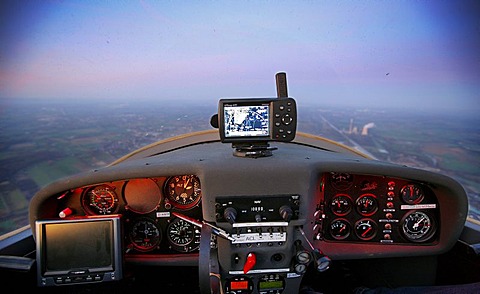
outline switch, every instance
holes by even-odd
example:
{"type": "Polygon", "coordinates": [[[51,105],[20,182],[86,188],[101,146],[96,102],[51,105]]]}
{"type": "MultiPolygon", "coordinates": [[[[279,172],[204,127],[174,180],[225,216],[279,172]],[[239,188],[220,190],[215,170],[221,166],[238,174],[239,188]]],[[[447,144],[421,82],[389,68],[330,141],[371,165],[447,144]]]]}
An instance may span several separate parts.
{"type": "Polygon", "coordinates": [[[256,257],[255,253],[252,253],[252,252],[247,255],[245,264],[244,265],[243,270],[244,274],[246,274],[255,266],[256,262],[256,257]]]}

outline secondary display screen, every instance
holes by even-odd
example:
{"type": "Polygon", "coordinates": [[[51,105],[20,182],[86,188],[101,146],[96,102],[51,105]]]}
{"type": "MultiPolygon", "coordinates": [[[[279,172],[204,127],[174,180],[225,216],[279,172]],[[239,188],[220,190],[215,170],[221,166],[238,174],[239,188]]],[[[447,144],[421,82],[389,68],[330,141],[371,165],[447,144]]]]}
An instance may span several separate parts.
{"type": "Polygon", "coordinates": [[[112,244],[113,226],[111,221],[101,221],[97,222],[61,223],[45,225],[46,247],[45,246],[46,254],[45,258],[47,271],[60,271],[89,268],[111,268],[113,263],[113,248],[112,244]]]}
{"type": "Polygon", "coordinates": [[[37,283],[40,287],[48,286],[87,283],[95,283],[107,281],[117,281],[123,278],[123,251],[121,219],[121,215],[111,215],[107,216],[85,217],[66,219],[37,220],[35,223],[36,241],[37,283]]]}
{"type": "Polygon", "coordinates": [[[223,110],[224,124],[224,133],[226,138],[239,137],[268,137],[270,134],[270,104],[265,104],[263,105],[257,105],[253,106],[251,105],[245,106],[231,105],[225,105],[223,110]]]}

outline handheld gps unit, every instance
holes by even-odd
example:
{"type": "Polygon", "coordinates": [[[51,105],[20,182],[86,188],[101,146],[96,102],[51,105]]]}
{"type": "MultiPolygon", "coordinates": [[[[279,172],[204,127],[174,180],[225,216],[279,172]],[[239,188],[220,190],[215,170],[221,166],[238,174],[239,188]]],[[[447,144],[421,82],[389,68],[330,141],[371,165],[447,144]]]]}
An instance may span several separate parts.
{"type": "Polygon", "coordinates": [[[271,156],[276,147],[269,147],[269,142],[273,141],[286,142],[294,140],[296,134],[297,122],[297,111],[295,99],[288,97],[285,73],[280,72],[276,74],[277,94],[277,98],[236,98],[220,99],[218,106],[218,114],[213,115],[210,122],[213,128],[218,128],[221,142],[226,143],[232,143],[232,147],[235,148],[234,155],[241,157],[251,157],[255,158],[262,157],[271,156]]]}
{"type": "Polygon", "coordinates": [[[297,121],[297,113],[295,99],[287,97],[280,98],[255,98],[233,99],[220,99],[219,102],[218,116],[219,130],[221,141],[225,143],[234,143],[280,141],[290,141],[295,138],[297,121]]]}

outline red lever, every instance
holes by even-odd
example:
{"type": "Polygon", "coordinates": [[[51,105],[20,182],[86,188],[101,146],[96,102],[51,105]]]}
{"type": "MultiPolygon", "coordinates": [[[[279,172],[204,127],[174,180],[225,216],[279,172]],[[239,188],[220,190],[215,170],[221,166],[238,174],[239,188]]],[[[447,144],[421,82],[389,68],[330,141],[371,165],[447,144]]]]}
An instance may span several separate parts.
{"type": "Polygon", "coordinates": [[[243,270],[244,274],[245,274],[253,268],[256,263],[256,255],[253,253],[249,253],[246,258],[246,261],[244,265],[243,270]]]}

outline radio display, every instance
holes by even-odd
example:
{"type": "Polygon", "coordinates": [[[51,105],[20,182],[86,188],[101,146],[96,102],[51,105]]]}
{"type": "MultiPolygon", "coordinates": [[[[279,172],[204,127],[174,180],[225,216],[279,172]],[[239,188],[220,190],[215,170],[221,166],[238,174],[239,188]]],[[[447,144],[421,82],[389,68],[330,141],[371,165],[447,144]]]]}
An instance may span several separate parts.
{"type": "Polygon", "coordinates": [[[230,286],[231,290],[245,290],[249,289],[249,284],[248,280],[244,280],[242,281],[232,281],[230,282],[230,286]]]}
{"type": "Polygon", "coordinates": [[[267,281],[260,281],[259,284],[259,288],[260,290],[269,289],[283,289],[283,281],[281,280],[269,280],[267,281]]]}

